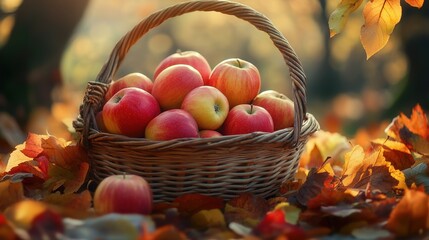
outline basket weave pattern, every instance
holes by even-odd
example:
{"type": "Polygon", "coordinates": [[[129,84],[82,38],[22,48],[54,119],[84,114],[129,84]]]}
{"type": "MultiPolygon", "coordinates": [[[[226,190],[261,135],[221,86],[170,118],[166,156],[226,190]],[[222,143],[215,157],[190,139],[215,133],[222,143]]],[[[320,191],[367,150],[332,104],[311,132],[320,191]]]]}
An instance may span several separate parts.
{"type": "Polygon", "coordinates": [[[200,193],[217,196],[229,199],[241,192],[251,192],[264,198],[276,193],[281,183],[293,178],[298,165],[299,159],[309,135],[318,130],[319,126],[314,117],[306,111],[306,78],[300,62],[292,48],[284,37],[265,16],[242,4],[227,1],[207,0],[181,3],[154,13],[144,19],[122,38],[114,48],[108,60],[101,70],[95,81],[89,82],[80,111],[80,115],[74,122],[74,127],[81,137],[81,142],[88,150],[91,169],[91,179],[97,182],[110,175],[126,173],[141,175],[149,182],[152,188],[155,201],[169,200],[186,193],[200,193]],[[142,138],[133,138],[98,131],[95,116],[102,107],[104,96],[113,77],[132,45],[146,33],[170,18],[196,11],[214,11],[235,16],[252,24],[258,29],[267,33],[282,55],[289,70],[294,95],[295,111],[294,128],[283,129],[272,133],[254,133],[214,138],[177,139],[166,141],[152,141],[142,138]]]}

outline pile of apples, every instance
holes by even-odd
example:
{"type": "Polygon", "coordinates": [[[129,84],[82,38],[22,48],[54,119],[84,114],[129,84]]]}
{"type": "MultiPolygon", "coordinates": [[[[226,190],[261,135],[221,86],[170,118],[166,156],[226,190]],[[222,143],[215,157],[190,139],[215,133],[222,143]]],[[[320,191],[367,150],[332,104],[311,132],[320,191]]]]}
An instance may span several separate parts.
{"type": "Polygon", "coordinates": [[[97,116],[97,122],[100,129],[108,132],[127,136],[152,140],[168,140],[180,138],[202,138],[258,132],[271,132],[293,126],[294,120],[294,107],[293,102],[283,94],[273,90],[261,91],[261,79],[258,69],[250,62],[237,58],[227,59],[219,63],[212,69],[204,56],[195,51],[186,51],[172,54],[161,61],[154,71],[153,81],[142,73],[131,73],[111,83],[105,96],[105,102],[101,112],[97,116]]]}

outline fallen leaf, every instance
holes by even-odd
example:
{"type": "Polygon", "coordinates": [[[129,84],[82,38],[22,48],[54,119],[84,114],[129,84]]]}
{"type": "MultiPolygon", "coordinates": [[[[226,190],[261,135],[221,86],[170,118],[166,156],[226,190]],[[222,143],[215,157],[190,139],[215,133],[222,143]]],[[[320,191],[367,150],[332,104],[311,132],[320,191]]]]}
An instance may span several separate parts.
{"type": "Polygon", "coordinates": [[[399,134],[402,142],[404,142],[409,149],[422,155],[429,156],[429,141],[419,135],[415,134],[405,127],[404,127],[399,130],[399,134]]]}
{"type": "Polygon", "coordinates": [[[321,192],[317,195],[309,200],[307,204],[308,209],[313,210],[318,210],[322,208],[323,207],[330,206],[334,206],[340,204],[350,204],[356,201],[356,198],[350,194],[331,188],[323,188],[321,192]]]}
{"type": "Polygon", "coordinates": [[[348,19],[350,14],[360,7],[361,3],[362,5],[362,0],[341,0],[341,1],[337,6],[333,12],[331,14],[328,22],[330,30],[330,37],[332,37],[341,32],[344,28],[348,19]]]}
{"type": "Polygon", "coordinates": [[[414,184],[419,187],[422,186],[424,187],[426,193],[429,193],[429,171],[427,163],[420,163],[408,169],[404,169],[403,172],[406,179],[406,182],[409,187],[413,184],[414,184]]]}
{"type": "Polygon", "coordinates": [[[273,209],[276,210],[280,209],[284,211],[286,223],[287,222],[291,224],[298,224],[299,218],[301,211],[301,209],[287,202],[283,202],[281,203],[280,203],[273,209]]]}
{"type": "Polygon", "coordinates": [[[167,225],[156,229],[156,230],[152,232],[148,232],[146,231],[137,239],[142,240],[166,240],[171,239],[184,240],[188,239],[185,234],[178,230],[175,226],[171,225],[167,225]]]}
{"type": "Polygon", "coordinates": [[[400,134],[400,130],[405,127],[410,131],[415,134],[419,135],[425,139],[429,138],[429,127],[427,117],[421,106],[418,104],[412,109],[412,113],[409,119],[405,114],[401,113],[399,116],[395,117],[387,127],[385,131],[388,136],[400,141],[401,139],[400,134]]]}
{"type": "Polygon", "coordinates": [[[19,239],[14,230],[7,221],[4,215],[0,213],[0,239],[7,240],[17,240],[19,239]]]}
{"type": "Polygon", "coordinates": [[[220,228],[225,228],[226,226],[224,215],[220,209],[212,209],[210,210],[202,210],[198,212],[191,216],[191,219],[190,219],[192,226],[198,229],[220,228]]]}
{"type": "Polygon", "coordinates": [[[327,171],[323,171],[312,168],[309,173],[307,179],[301,187],[295,193],[288,197],[288,201],[292,204],[297,206],[304,207],[308,206],[309,200],[315,197],[320,194],[323,189],[327,187],[333,187],[329,185],[334,180],[334,175],[327,171]]]}
{"type": "Polygon", "coordinates": [[[362,147],[357,145],[349,152],[345,156],[346,160],[341,179],[342,185],[346,188],[367,189],[368,185],[373,189],[377,189],[383,192],[389,192],[396,188],[406,188],[405,178],[402,172],[394,168],[390,162],[386,161],[383,155],[383,150],[381,148],[367,156],[362,147]]]}
{"type": "Polygon", "coordinates": [[[79,218],[88,217],[90,211],[89,211],[92,205],[92,200],[91,193],[87,190],[80,193],[72,193],[64,194],[57,192],[44,196],[43,201],[44,202],[57,207],[61,213],[62,216],[65,217],[79,218]]]}
{"type": "Polygon", "coordinates": [[[398,237],[404,237],[413,235],[418,234],[427,229],[428,229],[429,207],[428,208],[429,200],[427,195],[423,192],[415,190],[406,190],[405,194],[393,210],[388,220],[386,227],[398,237]]]}
{"type": "Polygon", "coordinates": [[[175,199],[172,204],[176,207],[181,214],[186,216],[190,216],[202,210],[220,209],[224,209],[225,203],[222,198],[195,193],[196,194],[185,194],[180,196],[175,199]]]}
{"type": "Polygon", "coordinates": [[[385,239],[389,239],[393,236],[392,235],[389,231],[386,230],[381,227],[371,226],[364,226],[366,227],[358,228],[352,230],[351,235],[357,239],[364,240],[368,240],[385,239]]]}
{"type": "Polygon", "coordinates": [[[384,47],[388,41],[392,32],[393,32],[394,28],[401,18],[402,10],[400,3],[400,0],[369,0],[366,4],[363,10],[363,14],[365,22],[361,29],[361,42],[366,52],[368,59],[384,47]]]}
{"type": "Polygon", "coordinates": [[[385,139],[379,139],[381,138],[371,141],[374,147],[379,147],[383,148],[383,155],[385,159],[393,165],[395,169],[403,170],[412,166],[415,162],[414,158],[411,153],[407,146],[401,142],[385,139]]]}
{"type": "MultiPolygon", "coordinates": [[[[65,227],[65,235],[66,239],[101,239],[105,240],[124,239],[138,239],[139,236],[155,231],[155,225],[151,219],[151,218],[143,215],[135,214],[120,214],[113,213],[83,220],[79,220],[68,218],[64,219],[65,227]]],[[[156,238],[146,238],[149,239],[158,239],[156,238]]]]}
{"type": "Polygon", "coordinates": [[[240,193],[237,197],[233,198],[226,203],[224,212],[226,221],[227,220],[228,223],[232,222],[236,222],[242,224],[246,226],[253,227],[262,219],[269,210],[269,204],[265,199],[261,198],[249,193],[240,193]]]}
{"type": "Polygon", "coordinates": [[[321,206],[321,211],[329,214],[333,216],[344,218],[356,213],[360,213],[362,211],[361,209],[357,209],[352,205],[340,205],[336,206],[321,206]]]}
{"type": "Polygon", "coordinates": [[[263,239],[274,239],[280,236],[284,237],[287,239],[294,239],[298,240],[303,239],[308,239],[303,229],[295,225],[289,223],[285,221],[285,216],[283,210],[278,209],[273,211],[268,212],[258,225],[253,229],[253,233],[263,239]]]}
{"type": "Polygon", "coordinates": [[[11,205],[20,201],[24,199],[25,198],[24,193],[23,186],[21,182],[17,182],[3,181],[4,182],[0,182],[0,211],[2,211],[11,205]]]}
{"type": "Polygon", "coordinates": [[[27,230],[32,239],[54,239],[64,232],[64,226],[62,221],[62,217],[59,213],[55,212],[50,209],[46,209],[46,210],[35,216],[32,220],[30,229],[27,230]]]}

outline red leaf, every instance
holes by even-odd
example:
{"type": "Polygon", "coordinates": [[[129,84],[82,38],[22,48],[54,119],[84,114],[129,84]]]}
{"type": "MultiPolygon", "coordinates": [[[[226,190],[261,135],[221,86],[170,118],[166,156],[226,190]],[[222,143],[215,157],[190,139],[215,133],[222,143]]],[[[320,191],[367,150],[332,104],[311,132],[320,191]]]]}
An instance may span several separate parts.
{"type": "Polygon", "coordinates": [[[356,201],[355,197],[347,193],[333,189],[327,188],[323,188],[320,194],[309,200],[307,205],[309,210],[310,209],[319,209],[323,206],[333,206],[341,203],[342,204],[347,204],[352,203],[356,201]]]}
{"type": "Polygon", "coordinates": [[[39,135],[31,133],[29,133],[27,138],[25,142],[24,149],[21,150],[25,155],[31,158],[35,158],[40,155],[39,154],[43,152],[43,148],[41,146],[41,141],[43,137],[49,137],[44,135],[39,135]]]}
{"type": "Polygon", "coordinates": [[[218,209],[223,209],[225,205],[224,200],[221,198],[209,196],[204,195],[195,193],[197,194],[185,194],[176,198],[173,202],[173,204],[177,205],[177,207],[180,213],[187,216],[192,215],[202,210],[209,210],[217,208],[218,209]]]}
{"type": "Polygon", "coordinates": [[[262,237],[262,239],[277,239],[281,236],[287,239],[294,239],[298,240],[303,239],[307,239],[306,233],[302,229],[295,225],[289,223],[285,221],[285,215],[283,210],[279,209],[267,213],[260,223],[254,228],[253,232],[258,236],[262,237]]]}

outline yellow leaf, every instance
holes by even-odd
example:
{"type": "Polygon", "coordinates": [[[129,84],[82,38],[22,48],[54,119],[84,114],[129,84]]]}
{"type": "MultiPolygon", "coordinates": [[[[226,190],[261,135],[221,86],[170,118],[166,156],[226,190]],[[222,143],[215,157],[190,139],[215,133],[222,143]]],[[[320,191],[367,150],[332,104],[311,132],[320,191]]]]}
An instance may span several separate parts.
{"type": "Polygon", "coordinates": [[[328,22],[330,30],[330,37],[332,37],[341,32],[345,25],[348,19],[349,15],[357,9],[362,4],[362,0],[341,0],[341,1],[337,6],[336,8],[331,14],[328,22]]]}
{"type": "Polygon", "coordinates": [[[366,52],[368,59],[384,47],[388,41],[393,30],[395,26],[401,19],[402,9],[400,4],[400,0],[370,0],[365,6],[363,12],[365,22],[361,29],[361,42],[366,52]]]}
{"type": "Polygon", "coordinates": [[[191,217],[191,224],[195,227],[199,229],[205,229],[217,227],[221,227],[222,228],[226,226],[226,224],[224,216],[220,209],[212,209],[210,210],[202,210],[198,212],[191,217]]]}
{"type": "Polygon", "coordinates": [[[420,9],[422,6],[424,2],[424,0],[405,0],[410,6],[415,7],[420,9]]]}

